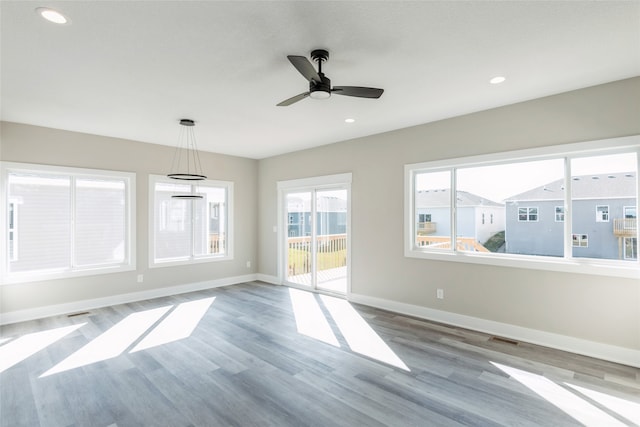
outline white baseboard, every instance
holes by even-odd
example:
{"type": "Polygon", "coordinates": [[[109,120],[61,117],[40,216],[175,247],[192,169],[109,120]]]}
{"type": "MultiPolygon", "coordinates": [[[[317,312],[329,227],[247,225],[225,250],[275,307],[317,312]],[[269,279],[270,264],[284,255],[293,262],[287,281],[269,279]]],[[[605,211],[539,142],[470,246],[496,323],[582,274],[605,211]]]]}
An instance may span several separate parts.
{"type": "Polygon", "coordinates": [[[238,276],[160,288],[153,289],[93,299],[76,301],[68,303],[45,306],[32,309],[18,310],[4,313],[0,313],[0,325],[8,324],[83,311],[104,307],[179,294],[237,284],[257,280],[257,274],[250,274],[248,275],[238,276]]]}
{"type": "Polygon", "coordinates": [[[280,285],[282,284],[278,277],[276,276],[269,275],[258,273],[255,280],[259,280],[270,284],[276,285],[280,285]]]}
{"type": "Polygon", "coordinates": [[[553,348],[617,363],[640,368],[640,351],[631,349],[582,339],[493,321],[419,306],[358,294],[349,294],[349,300],[353,302],[411,316],[456,326],[489,334],[553,348]]]}

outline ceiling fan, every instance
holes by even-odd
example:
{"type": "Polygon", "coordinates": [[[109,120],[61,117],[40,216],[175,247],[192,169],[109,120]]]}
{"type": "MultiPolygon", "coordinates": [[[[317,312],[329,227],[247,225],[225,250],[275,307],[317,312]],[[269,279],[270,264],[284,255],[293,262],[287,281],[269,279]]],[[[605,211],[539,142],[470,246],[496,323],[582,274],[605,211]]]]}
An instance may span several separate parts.
{"type": "Polygon", "coordinates": [[[305,98],[310,97],[316,99],[325,99],[330,97],[332,93],[340,95],[367,98],[379,98],[384,91],[383,89],[364,87],[350,86],[335,86],[331,87],[331,81],[322,71],[322,63],[328,60],[329,56],[329,51],[322,49],[318,49],[311,52],[311,59],[318,63],[318,71],[316,71],[311,63],[306,57],[302,56],[289,55],[287,57],[292,64],[309,82],[309,91],[299,94],[281,102],[276,106],[288,106],[305,98]]]}

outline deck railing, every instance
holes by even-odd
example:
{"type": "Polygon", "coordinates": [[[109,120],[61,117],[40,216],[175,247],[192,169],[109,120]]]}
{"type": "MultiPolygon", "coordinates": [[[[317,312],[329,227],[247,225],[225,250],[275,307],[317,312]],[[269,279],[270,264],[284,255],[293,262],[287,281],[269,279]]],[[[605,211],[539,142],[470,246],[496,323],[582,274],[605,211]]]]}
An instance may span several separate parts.
{"type": "Polygon", "coordinates": [[[613,231],[615,236],[622,237],[624,236],[629,237],[634,237],[637,233],[637,218],[615,218],[613,224],[613,231]]]}
{"type": "MultiPolygon", "coordinates": [[[[335,234],[333,235],[323,235],[317,236],[317,246],[316,250],[317,268],[319,270],[342,267],[346,266],[347,244],[347,234],[335,234]]],[[[300,237],[288,237],[288,264],[289,276],[301,274],[306,274],[311,272],[311,236],[304,236],[300,237]]]]}
{"type": "Polygon", "coordinates": [[[224,238],[224,234],[212,233],[209,236],[209,254],[216,254],[221,252],[221,248],[223,252],[225,245],[224,238]]]}
{"type": "MultiPolygon", "coordinates": [[[[450,237],[442,236],[424,236],[418,235],[416,238],[416,243],[418,247],[425,247],[445,249],[451,249],[451,241],[450,237]]],[[[483,246],[475,239],[471,237],[456,237],[456,250],[461,251],[484,252],[491,252],[483,246]]]]}

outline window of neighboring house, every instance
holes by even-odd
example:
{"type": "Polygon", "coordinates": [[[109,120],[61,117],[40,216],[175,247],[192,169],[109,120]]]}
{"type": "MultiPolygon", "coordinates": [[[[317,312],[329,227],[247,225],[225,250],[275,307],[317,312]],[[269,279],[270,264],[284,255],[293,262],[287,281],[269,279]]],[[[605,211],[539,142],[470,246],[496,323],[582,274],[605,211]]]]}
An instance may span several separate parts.
{"type": "Polygon", "coordinates": [[[490,224],[493,224],[494,222],[494,214],[492,214],[494,213],[490,214],[490,224]]]}
{"type": "Polygon", "coordinates": [[[518,210],[518,222],[538,222],[538,207],[519,207],[518,210]]]}
{"type": "Polygon", "coordinates": [[[422,223],[429,222],[431,222],[431,214],[419,214],[419,217],[418,221],[422,223]]]}
{"type": "MultiPolygon", "coordinates": [[[[593,212],[596,205],[599,221],[619,221],[614,215],[634,217],[637,207],[636,191],[640,135],[606,140],[564,145],[405,165],[405,256],[420,258],[599,274],[640,277],[640,265],[624,255],[633,254],[633,241],[623,244],[620,235],[631,238],[627,230],[616,234],[615,227],[586,235],[572,230],[589,230],[593,225],[593,212]],[[477,225],[488,218],[478,218],[475,213],[479,205],[492,207],[497,213],[491,220],[496,231],[493,235],[478,234],[477,225]],[[437,233],[426,233],[420,216],[427,208],[432,215],[432,219],[437,225],[437,233]],[[578,264],[571,260],[576,257],[598,260],[598,262],[583,261],[578,264]],[[486,242],[492,249],[486,249],[476,238],[486,242]]],[[[635,218],[619,218],[628,222],[635,218]]]]}
{"type": "Polygon", "coordinates": [[[605,205],[600,205],[596,206],[596,222],[609,222],[609,206],[605,205]]]}
{"type": "Polygon", "coordinates": [[[588,247],[588,235],[584,234],[572,234],[572,246],[575,247],[588,247]]]}
{"type": "Polygon", "coordinates": [[[150,267],[158,266],[193,263],[226,259],[231,259],[232,228],[231,223],[232,215],[233,183],[224,181],[214,181],[182,182],[161,176],[151,175],[150,180],[150,205],[154,209],[149,213],[152,226],[150,260],[150,267]],[[188,194],[201,197],[192,199],[176,198],[171,196],[188,194]]]}
{"type": "Polygon", "coordinates": [[[135,174],[111,171],[94,170],[13,163],[2,163],[2,179],[7,200],[3,210],[7,216],[8,255],[3,261],[3,276],[6,282],[50,279],[135,269],[134,236],[133,222],[135,217],[135,174]]]}
{"type": "Polygon", "coordinates": [[[624,206],[624,218],[629,219],[635,219],[637,218],[636,213],[636,207],[634,206],[624,206]]]}
{"type": "Polygon", "coordinates": [[[635,260],[638,258],[637,247],[637,239],[636,237],[630,238],[626,237],[625,239],[624,237],[624,258],[626,259],[635,260]]]}
{"type": "Polygon", "coordinates": [[[485,213],[482,213],[481,216],[481,224],[484,225],[485,223],[485,213]]]}

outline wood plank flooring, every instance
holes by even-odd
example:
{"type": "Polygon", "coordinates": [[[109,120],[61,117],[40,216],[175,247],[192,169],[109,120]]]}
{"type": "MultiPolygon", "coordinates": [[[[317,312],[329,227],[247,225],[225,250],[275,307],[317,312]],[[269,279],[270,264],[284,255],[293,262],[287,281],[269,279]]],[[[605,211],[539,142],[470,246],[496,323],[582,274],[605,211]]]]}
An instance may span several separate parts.
{"type": "MultiPolygon", "coordinates": [[[[302,291],[255,282],[99,309],[73,317],[61,316],[3,326],[0,335],[0,367],[9,364],[0,375],[0,426],[67,426],[416,426],[627,426],[640,424],[640,373],[639,369],[523,343],[504,343],[487,335],[310,294],[304,297],[309,304],[296,312],[290,293],[302,291]],[[181,304],[216,297],[191,333],[139,351],[131,351],[157,330],[169,329],[169,316],[178,317],[181,304]],[[115,325],[129,332],[141,327],[144,331],[123,344],[106,340],[115,325]],[[57,373],[43,375],[71,355],[87,354],[88,361],[57,373]],[[31,354],[25,348],[30,338],[44,336],[54,329],[66,334],[47,345],[31,343],[31,354]],[[125,323],[161,307],[169,307],[164,315],[147,320],[149,327],[125,323]],[[303,327],[305,316],[315,316],[306,322],[332,336],[333,346],[303,327]],[[76,330],[58,329],[78,324],[76,330]],[[345,310],[339,317],[334,310],[345,310]]],[[[193,320],[179,319],[182,326],[193,320]]]]}

